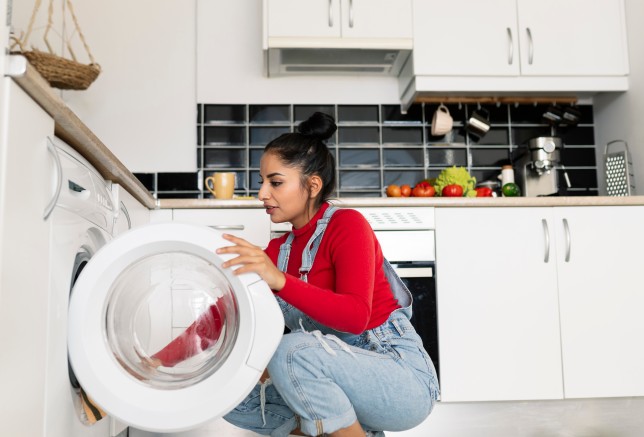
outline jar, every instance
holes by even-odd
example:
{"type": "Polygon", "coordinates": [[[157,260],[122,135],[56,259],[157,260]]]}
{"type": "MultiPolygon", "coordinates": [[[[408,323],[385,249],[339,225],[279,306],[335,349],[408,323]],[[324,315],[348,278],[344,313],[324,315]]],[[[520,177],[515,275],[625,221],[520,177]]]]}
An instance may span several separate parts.
{"type": "Polygon", "coordinates": [[[501,185],[503,186],[508,183],[513,183],[515,182],[514,175],[514,171],[512,165],[504,165],[502,166],[501,177],[501,185]]]}

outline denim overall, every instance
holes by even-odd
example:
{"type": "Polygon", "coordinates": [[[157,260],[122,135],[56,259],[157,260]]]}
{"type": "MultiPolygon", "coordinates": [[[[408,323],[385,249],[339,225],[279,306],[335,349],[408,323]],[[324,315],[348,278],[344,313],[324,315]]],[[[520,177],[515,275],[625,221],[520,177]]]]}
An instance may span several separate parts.
{"type": "MultiPolygon", "coordinates": [[[[292,332],[284,336],[268,367],[271,379],[256,386],[243,402],[224,418],[232,424],[262,434],[277,437],[286,437],[296,426],[309,435],[320,435],[346,427],[358,420],[368,435],[384,435],[380,430],[400,431],[414,427],[427,417],[433,408],[439,392],[435,369],[410,321],[412,309],[412,295],[386,259],[384,269],[392,291],[401,308],[395,310],[383,324],[358,335],[334,330],[314,320],[276,295],[287,326],[292,332]]],[[[306,282],[327,226],[337,207],[330,206],[320,220],[302,255],[300,279],[306,282]]],[[[292,232],[280,248],[277,265],[281,271],[286,272],[294,234],[292,232]]]]}

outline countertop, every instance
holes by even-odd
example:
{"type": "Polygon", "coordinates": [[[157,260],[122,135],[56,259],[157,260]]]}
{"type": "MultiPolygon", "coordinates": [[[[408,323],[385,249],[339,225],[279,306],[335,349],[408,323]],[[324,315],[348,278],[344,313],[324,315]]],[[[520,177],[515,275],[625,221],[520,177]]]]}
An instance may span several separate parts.
{"type": "MultiPolygon", "coordinates": [[[[239,208],[262,208],[262,202],[257,200],[175,199],[155,199],[143,185],[80,119],[42,77],[21,55],[11,55],[11,76],[15,82],[33,98],[55,120],[55,134],[65,141],[85,157],[105,179],[121,185],[145,206],[151,209],[176,209],[239,208]]],[[[530,198],[526,197],[506,198],[341,198],[333,201],[340,205],[356,207],[403,206],[469,207],[527,207],[562,206],[617,206],[644,205],[644,196],[617,197],[595,196],[575,197],[546,197],[530,198]]]]}
{"type": "MultiPolygon", "coordinates": [[[[562,206],[615,206],[644,205],[644,196],[616,197],[594,196],[574,196],[572,197],[519,197],[511,198],[505,197],[489,198],[348,198],[332,199],[332,203],[344,206],[355,207],[413,206],[446,207],[539,207],[562,206]]],[[[262,208],[262,203],[258,200],[244,200],[188,199],[160,199],[159,208],[170,209],[205,209],[228,208],[262,208]]]]}

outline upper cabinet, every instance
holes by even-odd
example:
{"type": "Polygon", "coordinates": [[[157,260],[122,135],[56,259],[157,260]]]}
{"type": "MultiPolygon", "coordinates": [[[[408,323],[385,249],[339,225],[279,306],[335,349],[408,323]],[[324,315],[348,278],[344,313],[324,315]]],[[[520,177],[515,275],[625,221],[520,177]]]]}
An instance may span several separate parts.
{"type": "Polygon", "coordinates": [[[622,0],[541,0],[537,2],[530,0],[517,0],[518,14],[517,42],[519,46],[521,71],[521,75],[540,76],[624,76],[628,74],[628,58],[623,4],[622,0]]]}
{"type": "Polygon", "coordinates": [[[412,40],[412,23],[411,0],[265,0],[266,22],[266,34],[269,46],[279,45],[328,47],[379,48],[390,46],[411,48],[412,40]],[[309,39],[321,38],[327,41],[314,41],[309,39]],[[279,39],[288,39],[291,41],[279,41],[279,39]]]}
{"type": "Polygon", "coordinates": [[[537,2],[530,0],[489,0],[485,2],[425,0],[414,0],[414,46],[412,61],[405,66],[400,82],[403,101],[409,101],[420,94],[435,92],[530,92],[561,93],[619,91],[628,89],[628,57],[623,0],[545,0],[537,2]]]}
{"type": "Polygon", "coordinates": [[[413,46],[412,19],[412,0],[264,0],[264,48],[268,56],[268,72],[270,76],[285,74],[312,74],[349,73],[398,75],[413,46]]]}

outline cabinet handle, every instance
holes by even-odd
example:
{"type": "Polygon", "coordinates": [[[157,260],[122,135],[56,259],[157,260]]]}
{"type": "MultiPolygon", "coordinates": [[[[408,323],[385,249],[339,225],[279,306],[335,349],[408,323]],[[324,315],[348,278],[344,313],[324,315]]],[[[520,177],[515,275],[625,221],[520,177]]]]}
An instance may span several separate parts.
{"type": "Polygon", "coordinates": [[[214,229],[217,230],[242,230],[246,229],[244,225],[210,225],[209,227],[214,229]]]}
{"type": "Polygon", "coordinates": [[[352,28],[354,27],[354,17],[353,4],[353,0],[350,0],[349,3],[349,27],[352,28]]]}
{"type": "Polygon", "coordinates": [[[509,45],[508,58],[508,64],[512,66],[513,60],[513,54],[514,50],[513,45],[513,38],[511,29],[508,26],[507,31],[508,41],[509,45]]]}
{"type": "Polygon", "coordinates": [[[120,202],[120,210],[124,215],[127,220],[128,225],[128,229],[129,231],[132,227],[132,224],[130,216],[128,211],[127,208],[123,202],[120,202]]]}
{"type": "Polygon", "coordinates": [[[54,161],[56,165],[56,176],[57,178],[55,194],[45,208],[43,218],[46,221],[54,209],[60,195],[62,187],[63,174],[61,162],[58,153],[54,144],[48,136],[47,141],[47,149],[52,156],[54,157],[54,161]]]}
{"type": "Polygon", "coordinates": [[[550,246],[549,231],[548,225],[546,219],[542,219],[542,224],[544,235],[544,263],[548,263],[549,261],[550,246]]]}
{"type": "Polygon", "coordinates": [[[333,22],[333,7],[332,9],[333,0],[329,0],[328,5],[329,3],[328,18],[328,25],[329,27],[333,27],[334,23],[333,22]]]}
{"type": "Polygon", "coordinates": [[[533,60],[534,48],[532,34],[530,29],[529,26],[526,30],[528,38],[529,48],[528,64],[531,65],[533,64],[533,60]]]}
{"type": "Polygon", "coordinates": [[[567,219],[564,218],[563,221],[564,230],[566,242],[565,258],[565,262],[569,262],[570,261],[571,251],[571,235],[567,219]]]}

